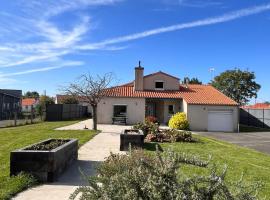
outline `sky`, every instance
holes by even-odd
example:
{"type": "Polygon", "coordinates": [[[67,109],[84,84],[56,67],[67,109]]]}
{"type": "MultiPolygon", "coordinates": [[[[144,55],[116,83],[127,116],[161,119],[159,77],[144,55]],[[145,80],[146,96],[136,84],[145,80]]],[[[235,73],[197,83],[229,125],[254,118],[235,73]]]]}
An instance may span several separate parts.
{"type": "Polygon", "coordinates": [[[208,84],[213,75],[217,75],[226,70],[238,68],[255,72],[257,81],[262,87],[258,95],[257,102],[270,101],[270,95],[269,87],[270,61],[270,1],[260,0],[123,0],[45,0],[13,0],[0,2],[0,88],[19,89],[26,91],[37,91],[42,93],[46,90],[47,95],[55,95],[61,91],[61,86],[66,85],[85,73],[91,73],[93,76],[113,72],[116,78],[115,83],[119,84],[128,82],[134,79],[134,69],[141,60],[146,75],[160,70],[183,79],[185,77],[196,77],[208,84]],[[215,69],[212,75],[209,69],[215,69]]]}

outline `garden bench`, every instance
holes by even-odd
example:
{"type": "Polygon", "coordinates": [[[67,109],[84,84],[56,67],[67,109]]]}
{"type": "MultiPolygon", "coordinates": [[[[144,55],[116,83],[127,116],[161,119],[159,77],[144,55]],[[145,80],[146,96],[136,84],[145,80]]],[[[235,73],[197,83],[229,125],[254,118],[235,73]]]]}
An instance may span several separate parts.
{"type": "Polygon", "coordinates": [[[126,126],[127,122],[127,117],[125,116],[115,116],[117,117],[112,117],[112,124],[115,124],[115,122],[125,124],[126,126]]]}

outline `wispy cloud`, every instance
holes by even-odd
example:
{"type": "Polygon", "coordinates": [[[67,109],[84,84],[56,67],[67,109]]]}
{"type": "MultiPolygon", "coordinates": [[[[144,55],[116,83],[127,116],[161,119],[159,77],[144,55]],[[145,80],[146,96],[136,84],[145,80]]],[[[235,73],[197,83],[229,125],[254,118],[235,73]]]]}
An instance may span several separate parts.
{"type": "MultiPolygon", "coordinates": [[[[162,3],[168,6],[173,7],[177,6],[186,7],[201,8],[217,6],[223,6],[224,3],[220,1],[210,0],[162,0],[162,3]]],[[[158,9],[157,11],[159,11],[158,9]]]]}
{"type": "Polygon", "coordinates": [[[84,63],[80,61],[69,61],[71,62],[67,62],[57,65],[58,66],[45,67],[41,67],[33,69],[22,71],[11,73],[4,73],[6,74],[0,73],[0,78],[4,78],[13,76],[29,74],[40,72],[42,72],[49,71],[66,67],[69,67],[82,66],[84,63]]]}
{"type": "Polygon", "coordinates": [[[109,45],[126,42],[143,38],[159,34],[191,28],[216,24],[223,23],[241,18],[261,13],[270,10],[270,4],[264,4],[266,5],[257,6],[239,10],[232,12],[219,16],[208,18],[190,22],[177,24],[170,26],[162,27],[137,33],[132,34],[114,38],[105,40],[97,43],[94,43],[86,45],[79,47],[82,49],[87,49],[87,48],[91,49],[95,47],[100,47],[104,46],[109,45]]]}
{"type": "MultiPolygon", "coordinates": [[[[212,25],[222,23],[257,14],[270,10],[270,4],[266,4],[239,10],[218,16],[198,20],[184,23],[175,24],[170,26],[166,26],[131,34],[104,40],[99,42],[86,43],[84,38],[91,29],[92,22],[90,17],[85,13],[75,20],[73,26],[67,30],[58,24],[53,23],[52,17],[75,9],[83,9],[89,6],[112,5],[123,0],[80,0],[76,1],[64,0],[54,1],[56,0],[48,0],[45,5],[43,1],[31,0],[18,16],[11,15],[0,10],[0,14],[5,17],[0,17],[0,40],[3,33],[6,37],[11,34],[21,35],[20,39],[1,42],[0,49],[0,67],[2,69],[20,66],[27,67],[27,70],[18,71],[11,73],[0,74],[0,78],[10,81],[7,77],[47,71],[70,66],[77,66],[82,64],[75,61],[65,61],[64,56],[76,53],[82,53],[97,50],[105,50],[112,51],[121,50],[127,48],[128,44],[121,45],[121,43],[132,41],[163,33],[204,26],[212,25]],[[8,21],[11,16],[13,24],[8,21]],[[27,64],[31,64],[32,68],[28,68],[27,64]],[[24,38],[25,30],[28,34],[24,38]],[[56,62],[58,65],[51,65],[56,62]],[[43,67],[33,67],[40,66],[41,63],[43,67]],[[43,14],[38,15],[39,11],[43,14]],[[19,25],[14,26],[15,23],[19,25]]],[[[183,0],[177,2],[182,4],[188,1],[183,0]]]]}

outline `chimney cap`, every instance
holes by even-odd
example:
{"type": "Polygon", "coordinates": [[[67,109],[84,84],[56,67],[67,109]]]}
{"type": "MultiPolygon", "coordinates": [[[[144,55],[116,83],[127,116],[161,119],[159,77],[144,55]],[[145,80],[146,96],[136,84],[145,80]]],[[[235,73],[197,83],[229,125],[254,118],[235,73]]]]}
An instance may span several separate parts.
{"type": "Polygon", "coordinates": [[[137,69],[144,69],[141,65],[141,61],[139,61],[139,63],[138,67],[135,68],[137,69]]]}

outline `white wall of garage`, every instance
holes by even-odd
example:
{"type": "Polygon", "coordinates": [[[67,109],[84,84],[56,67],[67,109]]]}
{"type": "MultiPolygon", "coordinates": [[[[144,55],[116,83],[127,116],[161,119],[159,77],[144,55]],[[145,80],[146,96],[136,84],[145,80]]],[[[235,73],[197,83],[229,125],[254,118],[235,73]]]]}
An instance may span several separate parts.
{"type": "Polygon", "coordinates": [[[184,112],[188,113],[187,114],[187,117],[190,125],[190,129],[196,131],[208,131],[208,112],[211,111],[232,111],[232,121],[233,131],[236,132],[238,131],[239,115],[239,110],[238,106],[222,106],[202,105],[195,105],[187,104],[184,100],[183,104],[184,108],[184,112]]]}

